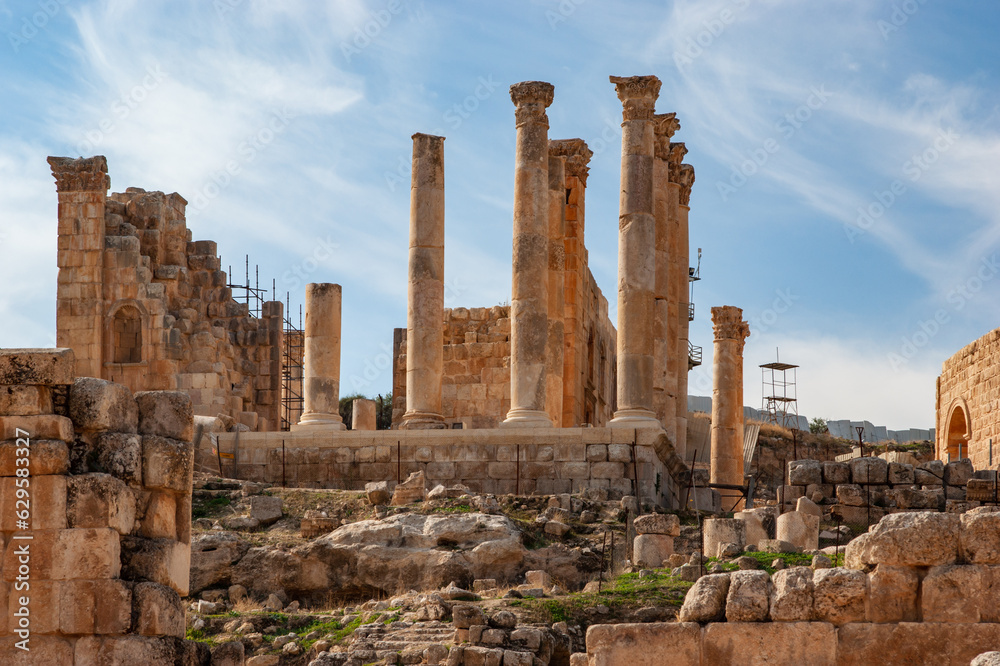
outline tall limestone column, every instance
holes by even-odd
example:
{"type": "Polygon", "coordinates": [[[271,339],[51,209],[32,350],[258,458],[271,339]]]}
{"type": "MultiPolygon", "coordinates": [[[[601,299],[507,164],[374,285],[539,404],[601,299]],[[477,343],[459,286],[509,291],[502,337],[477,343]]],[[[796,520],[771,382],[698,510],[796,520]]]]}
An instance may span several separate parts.
{"type": "Polygon", "coordinates": [[[104,294],[105,208],[110,181],[104,155],[87,158],[47,157],[56,182],[58,197],[58,241],[57,262],[59,269],[57,284],[57,347],[73,348],[75,358],[75,375],[100,378],[104,376],[102,339],[105,329],[104,294]]]}
{"type": "Polygon", "coordinates": [[[653,110],[662,83],[655,76],[610,77],[623,106],[621,179],[619,229],[617,375],[617,409],[610,425],[616,427],[662,427],[653,409],[655,279],[655,221],[653,200],[654,170],[653,110]]]}
{"type": "Polygon", "coordinates": [[[566,206],[565,157],[553,154],[552,142],[549,142],[548,183],[549,190],[548,219],[548,326],[546,378],[546,410],[549,417],[557,427],[562,424],[564,389],[564,357],[565,339],[564,332],[565,298],[565,212],[566,206]]]}
{"type": "Polygon", "coordinates": [[[593,153],[581,138],[549,141],[550,155],[565,156],[565,188],[564,273],[564,312],[563,316],[564,336],[563,398],[561,423],[563,427],[575,427],[583,423],[584,415],[583,377],[585,372],[587,333],[583,324],[585,294],[584,289],[587,260],[584,242],[585,226],[585,201],[587,177],[589,173],[589,162],[593,153]]]}
{"type": "MultiPolygon", "coordinates": [[[[748,323],[742,320],[742,309],[731,306],[712,307],[712,318],[714,331],[713,380],[711,431],[711,452],[710,479],[712,483],[742,485],[744,481],[742,428],[743,420],[742,389],[743,379],[743,350],[746,337],[750,334],[748,323]]],[[[740,510],[742,503],[736,504],[739,491],[720,489],[723,511],[740,510]]]]}
{"type": "Polygon", "coordinates": [[[672,272],[675,250],[673,244],[676,240],[672,232],[676,224],[677,195],[678,186],[671,183],[669,162],[671,137],[680,127],[674,113],[654,115],[655,158],[654,163],[654,213],[656,228],[656,265],[653,404],[655,412],[671,442],[676,443],[676,425],[677,367],[679,362],[675,353],[677,335],[678,305],[676,294],[675,277],[672,272]]]}
{"type": "MultiPolygon", "coordinates": [[[[687,404],[689,364],[689,317],[690,289],[689,274],[690,264],[689,231],[690,194],[695,180],[695,173],[693,165],[681,164],[678,176],[679,183],[678,232],[676,247],[678,259],[678,275],[683,277],[683,285],[681,293],[679,327],[677,339],[679,362],[677,380],[677,409],[675,450],[682,456],[686,456],[687,426],[688,413],[687,404]]],[[[741,392],[740,405],[743,404],[741,392]]],[[[740,437],[742,441],[742,431],[740,437]]]]}
{"type": "Polygon", "coordinates": [[[406,373],[406,411],[402,418],[400,429],[437,429],[445,427],[442,411],[444,284],[444,138],[418,133],[413,135],[413,152],[411,194],[406,373]]]}
{"type": "Polygon", "coordinates": [[[511,324],[511,408],[502,427],[551,427],[553,423],[546,411],[546,362],[548,327],[548,267],[549,263],[548,212],[549,205],[548,184],[548,120],[545,109],[552,103],[554,88],[550,83],[531,81],[511,85],[510,94],[514,104],[517,131],[513,223],[513,254],[511,324]]]}
{"type": "Polygon", "coordinates": [[[342,293],[341,285],[326,283],[311,283],[306,286],[305,309],[305,337],[303,390],[304,396],[304,407],[302,416],[296,428],[321,426],[332,430],[342,430],[346,428],[339,413],[339,395],[341,348],[341,315],[342,293]]]}

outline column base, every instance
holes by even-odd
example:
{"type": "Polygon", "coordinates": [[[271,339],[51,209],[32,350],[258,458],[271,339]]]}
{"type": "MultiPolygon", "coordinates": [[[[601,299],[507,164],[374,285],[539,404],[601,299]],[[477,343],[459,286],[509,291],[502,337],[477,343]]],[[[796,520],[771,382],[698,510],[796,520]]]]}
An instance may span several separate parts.
{"type": "Polygon", "coordinates": [[[608,422],[608,427],[635,428],[657,428],[662,429],[663,425],[652,411],[644,409],[621,409],[616,411],[612,420],[608,422]]]}
{"type": "Polygon", "coordinates": [[[505,420],[498,425],[503,428],[531,427],[550,428],[554,426],[546,411],[536,410],[513,409],[509,411],[505,420]]]}
{"type": "Polygon", "coordinates": [[[437,413],[417,411],[408,411],[403,415],[399,428],[401,430],[419,430],[446,429],[447,427],[443,420],[443,416],[437,413]]]}
{"type": "Polygon", "coordinates": [[[291,431],[310,428],[322,428],[326,430],[346,430],[346,426],[343,422],[342,417],[338,414],[316,413],[307,413],[302,415],[299,423],[291,426],[291,431]]]}

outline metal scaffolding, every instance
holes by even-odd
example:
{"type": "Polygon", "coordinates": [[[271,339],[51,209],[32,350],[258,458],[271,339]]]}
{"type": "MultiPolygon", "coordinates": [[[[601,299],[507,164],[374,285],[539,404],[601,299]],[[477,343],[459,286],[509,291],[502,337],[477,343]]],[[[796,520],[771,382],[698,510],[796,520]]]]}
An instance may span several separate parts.
{"type": "Polygon", "coordinates": [[[776,348],[776,361],[760,365],[762,372],[762,406],[761,411],[765,421],[787,428],[796,428],[798,424],[797,389],[797,365],[781,362],[776,348]]]}

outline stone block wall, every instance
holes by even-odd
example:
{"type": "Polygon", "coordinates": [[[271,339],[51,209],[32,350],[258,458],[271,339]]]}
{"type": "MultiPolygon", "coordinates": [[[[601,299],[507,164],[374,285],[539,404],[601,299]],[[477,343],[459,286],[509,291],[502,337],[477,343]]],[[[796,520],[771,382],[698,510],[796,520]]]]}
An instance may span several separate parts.
{"type": "Polygon", "coordinates": [[[792,567],[770,575],[757,569],[702,576],[688,593],[678,623],[630,625],[594,625],[587,632],[587,655],[574,655],[571,663],[577,666],[667,663],[699,665],[740,663],[784,665],[883,664],[889,666],[920,663],[964,666],[981,653],[996,649],[1000,641],[1000,617],[993,592],[1000,579],[1000,508],[983,506],[964,514],[920,512],[892,514],[847,546],[845,567],[827,568],[792,567]]]}
{"type": "Polygon", "coordinates": [[[0,350],[0,441],[0,653],[3,664],[209,664],[208,647],[184,640],[185,622],[181,596],[188,594],[193,446],[191,442],[193,423],[190,397],[180,392],[131,392],[126,386],[95,378],[75,378],[72,349],[26,350],[0,350]]]}
{"type": "Polygon", "coordinates": [[[996,329],[965,346],[942,364],[942,371],[937,380],[936,395],[936,435],[937,457],[943,460],[969,457],[977,469],[996,469],[1000,461],[1000,405],[996,398],[1000,382],[1000,329],[996,329]],[[992,450],[993,446],[998,446],[995,456],[992,450]]]}
{"type": "Polygon", "coordinates": [[[180,195],[129,188],[123,193],[106,194],[110,184],[105,157],[81,159],[49,158],[59,195],[57,344],[75,350],[77,375],[107,378],[134,390],[182,390],[190,396],[196,414],[207,416],[223,414],[253,429],[268,430],[280,427],[281,379],[283,344],[283,303],[276,301],[265,303],[260,317],[251,316],[247,304],[234,301],[226,273],[222,271],[215,241],[193,241],[185,220],[186,201],[180,195]]]}

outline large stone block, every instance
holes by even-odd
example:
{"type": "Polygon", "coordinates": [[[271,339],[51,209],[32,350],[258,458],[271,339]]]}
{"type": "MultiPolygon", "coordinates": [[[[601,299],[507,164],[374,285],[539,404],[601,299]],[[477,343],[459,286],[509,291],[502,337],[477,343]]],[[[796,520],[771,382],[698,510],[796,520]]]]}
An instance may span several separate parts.
{"type": "Polygon", "coordinates": [[[72,349],[66,348],[38,349],[25,348],[21,349],[11,348],[0,350],[0,384],[9,385],[38,385],[45,386],[68,385],[73,383],[75,358],[72,349]]]}
{"type": "Polygon", "coordinates": [[[650,568],[660,568],[664,562],[674,551],[674,537],[663,534],[640,534],[634,538],[633,557],[637,565],[650,568]]]}
{"type": "Polygon", "coordinates": [[[701,666],[702,628],[696,623],[682,622],[678,623],[662,623],[591,625],[587,630],[586,643],[589,666],[618,666],[625,664],[632,666],[660,666],[668,662],[672,666],[701,666]]]}
{"type": "Polygon", "coordinates": [[[746,544],[746,524],[743,520],[719,518],[710,518],[705,520],[703,526],[704,534],[705,554],[710,557],[717,557],[721,546],[728,543],[735,543],[741,550],[746,544]]]}
{"type": "Polygon", "coordinates": [[[76,378],[70,390],[69,405],[69,414],[77,430],[87,433],[106,431],[129,433],[136,433],[138,425],[138,411],[136,403],[128,387],[106,380],[90,377],[76,378]]]}
{"type": "Polygon", "coordinates": [[[882,666],[911,666],[915,664],[928,664],[954,666],[965,666],[980,653],[996,648],[1000,643],[1000,624],[916,623],[903,622],[887,624],[849,624],[838,629],[838,665],[843,666],[868,666],[875,664],[882,666]]]}
{"type": "Polygon", "coordinates": [[[149,666],[204,666],[211,663],[211,652],[208,644],[185,640],[175,637],[129,635],[118,637],[83,637],[77,641],[74,655],[75,661],[55,662],[50,663],[103,666],[115,666],[129,664],[135,664],[149,666]]]}
{"type": "Polygon", "coordinates": [[[672,537],[680,536],[680,525],[679,518],[673,514],[647,514],[636,517],[633,523],[636,533],[640,535],[647,534],[653,534],[668,535],[672,537]]]}
{"type": "Polygon", "coordinates": [[[254,496],[250,498],[250,517],[257,520],[264,525],[268,525],[281,519],[283,515],[282,504],[283,506],[282,498],[275,496],[254,496]]]}
{"type": "Polygon", "coordinates": [[[838,503],[848,506],[866,506],[869,504],[870,492],[858,485],[854,484],[841,484],[836,487],[836,496],[838,503]]]}
{"type": "Polygon", "coordinates": [[[712,574],[700,577],[688,591],[678,617],[681,622],[717,622],[725,619],[727,597],[730,585],[730,574],[712,574]]]}
{"type": "Polygon", "coordinates": [[[910,485],[914,483],[914,470],[913,465],[909,464],[894,462],[888,463],[888,484],[899,484],[910,485]]]}
{"type": "Polygon", "coordinates": [[[921,463],[915,468],[914,473],[915,484],[925,486],[942,485],[944,477],[944,462],[940,460],[934,460],[921,463]]]}
{"type": "Polygon", "coordinates": [[[856,484],[883,484],[887,483],[888,473],[888,463],[883,459],[875,457],[861,457],[851,459],[848,463],[850,467],[851,471],[852,482],[856,484]]]}
{"type": "Polygon", "coordinates": [[[22,511],[24,506],[28,506],[30,529],[35,530],[45,530],[62,529],[67,526],[66,515],[66,484],[67,477],[59,475],[47,475],[27,478],[8,477],[0,478],[0,526],[0,531],[12,532],[22,529],[19,525],[20,520],[15,510],[22,511]]]}
{"type": "Polygon", "coordinates": [[[159,538],[178,539],[177,530],[177,504],[173,493],[162,491],[154,491],[146,494],[140,523],[139,535],[149,538],[159,538]]]}
{"type": "Polygon", "coordinates": [[[984,601],[995,605],[995,599],[984,600],[983,591],[988,580],[981,565],[944,565],[931,568],[921,583],[921,610],[924,622],[934,622],[975,623],[980,621],[980,610],[984,601]]]}
{"type": "Polygon", "coordinates": [[[51,392],[48,387],[33,385],[0,385],[0,414],[22,416],[48,414],[53,412],[53,408],[51,392]]]}
{"type": "Polygon", "coordinates": [[[818,550],[819,518],[813,514],[796,511],[792,511],[779,516],[777,520],[777,539],[790,543],[803,550],[818,550]]]}
{"type": "Polygon", "coordinates": [[[982,506],[961,515],[960,547],[963,557],[972,564],[1000,564],[1000,507],[992,506],[982,506]]]}
{"type": "Polygon", "coordinates": [[[850,467],[846,463],[831,461],[823,461],[823,483],[831,485],[838,485],[850,483],[850,467]]]}
{"type": "Polygon", "coordinates": [[[772,579],[772,590],[770,604],[770,618],[777,622],[807,622],[813,619],[814,594],[813,571],[810,567],[792,567],[787,569],[776,571],[772,579]]]}
{"type": "Polygon", "coordinates": [[[743,570],[730,573],[730,584],[726,601],[726,619],[730,622],[766,622],[769,614],[769,601],[771,593],[771,582],[770,577],[765,571],[753,570],[743,570]]]}
{"type": "Polygon", "coordinates": [[[184,610],[177,592],[163,585],[150,582],[142,582],[135,585],[133,589],[133,613],[137,619],[136,631],[142,636],[170,636],[183,637],[185,632],[184,610]]]}
{"type": "Polygon", "coordinates": [[[925,512],[891,514],[885,517],[867,533],[851,541],[846,550],[846,564],[854,568],[878,564],[905,566],[934,566],[955,563],[958,557],[960,541],[959,537],[961,521],[959,514],[925,512]]]}
{"type": "Polygon", "coordinates": [[[753,512],[744,511],[734,513],[734,519],[740,520],[745,522],[745,533],[746,545],[756,547],[760,542],[769,539],[768,534],[763,525],[762,519],[760,515],[753,512]]]}
{"type": "Polygon", "coordinates": [[[139,419],[138,425],[139,433],[145,435],[154,435],[190,443],[193,438],[193,411],[191,399],[186,393],[178,391],[146,391],[135,394],[139,419]]]}
{"type": "Polygon", "coordinates": [[[88,463],[89,468],[93,471],[105,472],[131,485],[142,485],[142,443],[141,436],[133,433],[100,433],[90,448],[88,463]]]}
{"type": "Polygon", "coordinates": [[[943,510],[945,507],[945,495],[942,487],[939,486],[929,490],[920,490],[906,487],[894,489],[892,494],[898,508],[908,510],[943,510]]]}
{"type": "MultiPolygon", "coordinates": [[[[29,543],[31,577],[35,579],[46,580],[96,579],[117,577],[121,569],[120,556],[119,534],[108,528],[98,529],[82,529],[37,530],[32,533],[33,538],[29,543]]],[[[19,556],[26,543],[10,539],[3,557],[2,579],[9,582],[16,580],[19,566],[19,556]]]]}
{"type": "Polygon", "coordinates": [[[122,481],[108,474],[95,473],[68,477],[66,512],[69,527],[73,528],[110,527],[123,535],[131,533],[135,524],[136,512],[136,500],[134,491],[122,481]]]}
{"type": "MultiPolygon", "coordinates": [[[[42,440],[30,439],[28,447],[28,470],[31,477],[36,477],[46,475],[61,475],[66,474],[69,468],[69,450],[67,445],[64,441],[56,440],[42,440]]],[[[17,460],[24,457],[19,445],[16,439],[0,442],[0,477],[11,477],[16,475],[18,467],[17,460]]]]}
{"type": "Polygon", "coordinates": [[[190,493],[193,480],[193,445],[186,442],[159,436],[143,435],[142,440],[142,474],[143,484],[146,488],[153,489],[171,490],[180,493],[190,493]]]}
{"type": "Polygon", "coordinates": [[[191,550],[190,546],[168,539],[149,539],[131,536],[122,537],[121,548],[121,578],[125,580],[155,582],[169,587],[185,597],[188,593],[191,564],[191,550]]]}
{"type": "Polygon", "coordinates": [[[26,432],[32,442],[43,440],[60,440],[66,442],[73,441],[74,437],[73,423],[68,417],[54,415],[20,416],[8,416],[0,415],[0,441],[15,440],[26,432]]]}
{"type": "Polygon", "coordinates": [[[864,572],[839,567],[814,570],[813,578],[814,592],[814,609],[816,620],[823,622],[830,622],[838,627],[851,622],[863,622],[866,617],[866,608],[868,592],[868,576],[864,572]]]}
{"type": "Polygon", "coordinates": [[[61,583],[60,614],[59,632],[65,634],[123,634],[128,632],[131,623],[132,594],[128,584],[116,579],[106,580],[83,580],[65,581],[61,583]]]}
{"type": "Polygon", "coordinates": [[[84,664],[89,662],[74,661],[74,649],[69,640],[56,636],[41,636],[31,635],[30,651],[21,650],[15,645],[22,639],[17,636],[0,637],[0,653],[4,658],[4,666],[27,666],[84,664]]]}
{"type": "Polygon", "coordinates": [[[702,664],[736,664],[751,666],[833,666],[839,663],[837,659],[837,632],[831,624],[820,622],[779,622],[775,623],[713,623],[704,630],[702,664]]]}
{"type": "Polygon", "coordinates": [[[917,597],[919,577],[916,569],[909,567],[879,565],[869,576],[869,605],[868,620],[875,623],[904,622],[911,622],[919,620],[917,605],[917,597]]]}
{"type": "Polygon", "coordinates": [[[231,566],[241,559],[250,548],[250,544],[242,540],[235,534],[227,532],[213,532],[196,537],[191,543],[190,592],[194,594],[210,587],[230,583],[231,566]]]}
{"type": "Polygon", "coordinates": [[[790,461],[788,464],[788,481],[790,485],[805,486],[812,484],[822,484],[823,480],[822,473],[823,469],[821,461],[805,459],[803,460],[790,461]]]}
{"type": "Polygon", "coordinates": [[[30,600],[29,609],[30,630],[32,635],[43,634],[54,634],[60,632],[60,596],[62,581],[31,580],[29,590],[22,592],[17,591],[12,584],[10,590],[6,612],[7,620],[7,632],[0,632],[13,634],[19,626],[20,618],[16,616],[21,607],[20,600],[22,596],[28,596],[30,600]]]}
{"type": "Polygon", "coordinates": [[[965,459],[949,462],[944,467],[944,482],[949,486],[964,487],[968,480],[973,478],[974,471],[972,463],[970,459],[965,459]]]}

